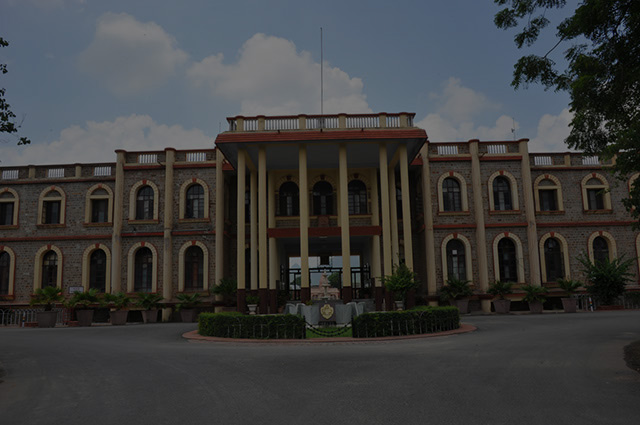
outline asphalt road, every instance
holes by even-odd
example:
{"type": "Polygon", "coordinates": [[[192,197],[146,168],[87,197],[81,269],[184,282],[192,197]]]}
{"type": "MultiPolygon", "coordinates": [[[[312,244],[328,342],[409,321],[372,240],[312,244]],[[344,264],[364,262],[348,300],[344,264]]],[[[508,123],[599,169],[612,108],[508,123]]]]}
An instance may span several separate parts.
{"type": "Polygon", "coordinates": [[[478,327],[477,332],[445,337],[387,342],[277,345],[225,343],[193,343],[180,338],[182,333],[195,328],[190,324],[129,325],[121,327],[34,329],[0,328],[0,368],[5,369],[0,384],[0,423],[9,425],[26,424],[137,424],[203,423],[212,424],[474,424],[636,424],[640,422],[640,374],[625,366],[622,347],[640,338],[640,311],[593,313],[464,317],[464,321],[478,327]]]}

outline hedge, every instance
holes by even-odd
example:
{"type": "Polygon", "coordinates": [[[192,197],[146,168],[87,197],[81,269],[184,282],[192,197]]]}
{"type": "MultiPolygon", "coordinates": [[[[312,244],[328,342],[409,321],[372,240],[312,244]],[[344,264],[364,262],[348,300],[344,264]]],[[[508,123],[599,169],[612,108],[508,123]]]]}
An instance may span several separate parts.
{"type": "Polygon", "coordinates": [[[354,318],[352,323],[353,329],[353,338],[362,338],[409,335],[430,333],[446,331],[460,328],[460,319],[459,310],[455,307],[438,307],[422,306],[411,310],[392,312],[376,312],[363,314],[354,318]]]}
{"type": "Polygon", "coordinates": [[[304,339],[306,335],[306,330],[304,318],[296,315],[245,315],[235,312],[224,312],[220,313],[200,313],[198,321],[199,335],[227,338],[270,339],[304,339]]]}

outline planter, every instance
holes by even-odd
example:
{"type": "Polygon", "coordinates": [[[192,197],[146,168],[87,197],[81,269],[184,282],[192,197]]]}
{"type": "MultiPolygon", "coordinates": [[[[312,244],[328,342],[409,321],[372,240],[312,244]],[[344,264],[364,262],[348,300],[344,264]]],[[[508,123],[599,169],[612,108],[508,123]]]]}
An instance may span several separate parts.
{"type": "Polygon", "coordinates": [[[194,309],[184,309],[180,311],[180,314],[182,322],[189,323],[195,322],[196,316],[196,310],[194,309]]]}
{"type": "Polygon", "coordinates": [[[37,312],[36,316],[39,329],[40,328],[54,328],[56,324],[57,314],[59,314],[55,311],[44,311],[42,312],[37,312]]]}
{"type": "Polygon", "coordinates": [[[404,306],[404,302],[401,300],[399,301],[395,301],[395,310],[398,311],[402,311],[404,306]]]}
{"type": "Polygon", "coordinates": [[[510,312],[510,308],[511,300],[505,299],[499,299],[493,301],[494,309],[497,314],[507,314],[510,312]]]}
{"type": "Polygon", "coordinates": [[[142,316],[144,324],[145,323],[157,323],[158,312],[157,308],[153,310],[147,310],[141,311],[142,316]]]}
{"type": "Polygon", "coordinates": [[[125,325],[127,321],[128,314],[128,310],[113,310],[115,311],[110,311],[110,320],[112,325],[125,325]]]}
{"type": "Polygon", "coordinates": [[[561,298],[562,303],[563,307],[565,313],[576,313],[577,311],[577,299],[573,298],[561,298]]]}
{"type": "Polygon", "coordinates": [[[78,326],[91,326],[93,319],[94,314],[94,310],[86,309],[88,310],[77,310],[75,311],[77,320],[78,322],[78,326]]]}
{"type": "Polygon", "coordinates": [[[543,311],[543,303],[538,301],[534,301],[536,302],[531,302],[527,303],[529,304],[530,313],[539,314],[541,314],[543,311]]]}
{"type": "Polygon", "coordinates": [[[254,315],[257,313],[257,309],[258,305],[256,304],[247,304],[247,309],[248,307],[249,313],[250,315],[254,315]]]}
{"type": "Polygon", "coordinates": [[[454,306],[458,308],[460,312],[460,314],[468,314],[469,312],[469,299],[463,299],[459,300],[454,300],[452,304],[454,306]]]}

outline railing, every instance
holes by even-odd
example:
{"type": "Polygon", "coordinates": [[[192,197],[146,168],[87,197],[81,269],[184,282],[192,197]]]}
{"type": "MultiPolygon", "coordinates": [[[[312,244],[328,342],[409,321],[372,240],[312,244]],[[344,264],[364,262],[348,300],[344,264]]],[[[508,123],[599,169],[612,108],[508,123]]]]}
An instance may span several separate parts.
{"type": "Polygon", "coordinates": [[[503,144],[489,144],[491,145],[487,145],[487,153],[490,154],[506,154],[507,152],[507,146],[503,144]]]}
{"type": "Polygon", "coordinates": [[[346,124],[347,128],[375,128],[380,127],[380,123],[379,116],[346,116],[346,124]]]}
{"type": "Polygon", "coordinates": [[[281,118],[265,118],[265,130],[295,130],[299,129],[299,119],[296,117],[285,117],[281,118]]]}
{"type": "Polygon", "coordinates": [[[413,127],[414,113],[400,113],[392,114],[382,113],[380,114],[350,114],[285,116],[263,117],[265,116],[246,117],[240,116],[227,118],[229,125],[229,131],[261,131],[294,130],[306,129],[310,130],[325,129],[337,129],[390,128],[413,127]]]}
{"type": "Polygon", "coordinates": [[[153,164],[157,163],[157,154],[139,154],[137,160],[138,163],[143,164],[153,164]]]}
{"type": "MultiPolygon", "coordinates": [[[[387,127],[392,128],[399,128],[400,126],[400,119],[398,115],[388,115],[386,118],[387,127]]],[[[410,127],[413,124],[409,124],[410,127]]]]}
{"type": "Polygon", "coordinates": [[[3,170],[2,173],[2,179],[5,180],[14,180],[19,178],[19,170],[15,169],[11,169],[13,170],[3,170]]]}
{"type": "Polygon", "coordinates": [[[47,172],[47,177],[50,178],[62,178],[65,176],[65,172],[64,168],[56,168],[54,169],[48,169],[47,172]]]}
{"type": "Polygon", "coordinates": [[[95,166],[94,169],[93,176],[97,176],[95,177],[102,176],[111,176],[111,167],[109,166],[95,166]]]}
{"type": "Polygon", "coordinates": [[[551,156],[547,155],[538,155],[533,157],[535,166],[548,166],[553,165],[553,160],[551,156]]]}
{"type": "Polygon", "coordinates": [[[207,159],[207,153],[205,152],[187,152],[186,155],[186,162],[205,162],[207,159]]]}
{"type": "MultiPolygon", "coordinates": [[[[44,311],[42,308],[22,308],[18,309],[0,309],[0,324],[6,326],[19,326],[24,323],[37,321],[37,313],[44,311]]],[[[70,313],[68,309],[62,308],[55,308],[52,310],[57,312],[56,324],[62,324],[68,321],[70,313]]]]}
{"type": "Polygon", "coordinates": [[[582,159],[582,165],[600,165],[600,161],[598,156],[583,156],[582,159]]]}
{"type": "MultiPolygon", "coordinates": [[[[613,305],[620,306],[626,309],[640,309],[640,292],[628,292],[614,301],[613,305]]],[[[594,298],[588,294],[577,294],[572,297],[578,300],[577,310],[587,311],[598,310],[599,302],[594,298]]]]}
{"type": "Polygon", "coordinates": [[[258,129],[258,119],[256,118],[254,119],[245,119],[244,122],[244,130],[247,131],[257,131],[258,129]]]}
{"type": "Polygon", "coordinates": [[[307,129],[334,129],[339,128],[339,122],[338,117],[326,116],[316,117],[307,118],[306,125],[307,129]]]}
{"type": "Polygon", "coordinates": [[[438,155],[458,155],[458,146],[456,145],[438,145],[437,148],[438,155]]]}

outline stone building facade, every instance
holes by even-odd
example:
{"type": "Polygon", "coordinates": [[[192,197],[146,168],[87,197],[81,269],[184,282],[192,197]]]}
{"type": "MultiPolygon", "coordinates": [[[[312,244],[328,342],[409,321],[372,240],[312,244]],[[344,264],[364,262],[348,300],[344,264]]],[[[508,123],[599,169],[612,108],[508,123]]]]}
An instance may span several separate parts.
{"type": "MultiPolygon", "coordinates": [[[[413,126],[413,113],[384,114],[229,118],[229,130],[217,136],[216,149],[145,152],[116,151],[116,163],[0,167],[0,308],[27,306],[34,290],[45,285],[57,285],[67,294],[73,289],[94,287],[104,292],[157,292],[170,304],[181,292],[198,292],[204,295],[225,276],[238,279],[238,310],[244,310],[246,294],[259,295],[261,312],[275,312],[282,298],[309,299],[315,272],[335,271],[339,276],[342,299],[373,298],[377,310],[392,304],[379,279],[402,261],[415,271],[424,285],[416,294],[434,304],[438,290],[450,277],[471,280],[481,309],[490,311],[489,283],[496,280],[547,286],[553,295],[561,295],[556,282],[560,277],[582,278],[578,255],[583,253],[591,258],[639,258],[640,235],[622,204],[636,175],[625,182],[616,181],[607,170],[610,165],[578,153],[529,153],[527,140],[490,142],[429,143],[425,131],[413,126]]],[[[639,270],[636,265],[631,289],[638,289],[639,270]]]]}

